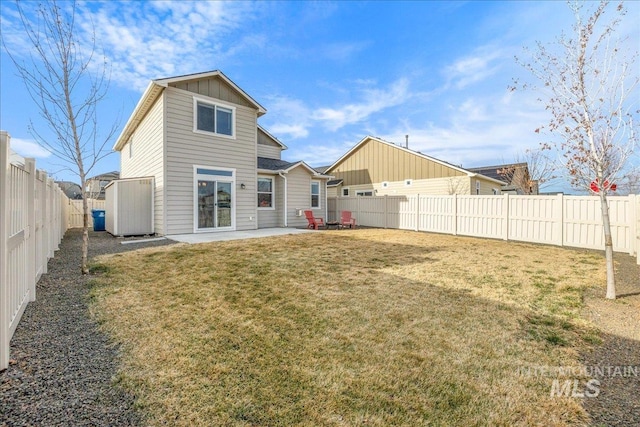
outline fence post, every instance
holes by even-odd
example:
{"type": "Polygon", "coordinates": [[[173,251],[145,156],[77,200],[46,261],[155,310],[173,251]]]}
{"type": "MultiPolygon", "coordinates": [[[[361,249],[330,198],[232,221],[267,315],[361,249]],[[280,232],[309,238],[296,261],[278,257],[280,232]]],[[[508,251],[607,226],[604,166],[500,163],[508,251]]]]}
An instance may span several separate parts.
{"type": "Polygon", "coordinates": [[[386,193],[384,196],[384,227],[385,229],[388,228],[388,196],[386,193]]]}
{"type": "Polygon", "coordinates": [[[452,234],[457,236],[457,227],[458,215],[458,211],[457,207],[458,203],[457,193],[453,195],[453,230],[452,234]]]}
{"type": "Polygon", "coordinates": [[[35,196],[36,174],[35,159],[31,158],[25,158],[25,169],[28,174],[28,178],[26,191],[27,203],[27,216],[26,233],[25,237],[27,254],[27,275],[26,279],[29,287],[30,301],[36,301],[36,252],[36,233],[35,210],[35,196]]]}
{"type": "Polygon", "coordinates": [[[47,203],[48,199],[47,186],[47,173],[42,171],[41,172],[40,176],[41,180],[41,226],[40,232],[41,240],[41,245],[40,247],[42,264],[42,274],[46,274],[48,271],[48,226],[47,222],[48,220],[47,203]]]}
{"type": "Polygon", "coordinates": [[[509,194],[507,193],[503,195],[504,205],[504,210],[503,215],[504,219],[503,230],[503,240],[509,241],[509,194]]]}
{"type": "Polygon", "coordinates": [[[9,152],[10,137],[8,133],[4,131],[0,131],[0,371],[4,370],[8,367],[10,339],[9,334],[9,307],[10,301],[9,294],[8,271],[8,262],[7,245],[9,229],[9,211],[8,194],[9,168],[10,150],[9,152]]]}
{"type": "Polygon", "coordinates": [[[555,244],[562,247],[564,243],[564,201],[563,194],[558,194],[555,201],[554,206],[554,212],[553,216],[554,220],[555,238],[553,239],[555,244]]]}
{"type": "Polygon", "coordinates": [[[420,208],[419,198],[419,194],[416,195],[416,200],[415,219],[415,231],[419,231],[420,208]]]}
{"type": "Polygon", "coordinates": [[[635,205],[636,239],[636,250],[637,264],[640,265],[640,197],[636,196],[635,197],[635,205]]]}

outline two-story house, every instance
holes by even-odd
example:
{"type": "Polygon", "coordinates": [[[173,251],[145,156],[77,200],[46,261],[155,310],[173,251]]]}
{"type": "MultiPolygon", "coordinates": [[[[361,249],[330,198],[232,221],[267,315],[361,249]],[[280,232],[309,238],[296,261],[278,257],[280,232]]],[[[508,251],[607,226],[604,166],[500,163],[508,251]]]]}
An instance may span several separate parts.
{"type": "Polygon", "coordinates": [[[157,234],[165,235],[220,231],[245,230],[270,227],[302,227],[307,223],[301,211],[310,208],[326,218],[326,183],[329,177],[317,172],[302,161],[288,162],[281,159],[281,152],[288,148],[257,124],[258,118],[267,112],[264,108],[220,71],[201,73],[161,79],[151,81],[130,117],[114,146],[114,150],[120,152],[121,178],[154,177],[154,225],[157,234]]]}

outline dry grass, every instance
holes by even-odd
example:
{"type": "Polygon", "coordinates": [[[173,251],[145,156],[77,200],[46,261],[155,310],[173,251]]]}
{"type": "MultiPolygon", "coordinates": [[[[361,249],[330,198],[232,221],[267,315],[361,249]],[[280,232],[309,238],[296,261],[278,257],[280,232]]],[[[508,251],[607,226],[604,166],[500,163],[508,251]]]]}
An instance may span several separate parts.
{"type": "Polygon", "coordinates": [[[124,347],[120,382],[137,395],[138,402],[148,415],[148,425],[380,425],[567,425],[584,423],[586,416],[577,399],[550,397],[551,378],[520,375],[519,369],[538,366],[577,365],[577,351],[598,338],[579,317],[583,290],[604,278],[601,263],[594,254],[541,246],[392,230],[355,230],[146,250],[103,258],[99,268],[104,271],[92,289],[93,309],[105,328],[124,347]]]}

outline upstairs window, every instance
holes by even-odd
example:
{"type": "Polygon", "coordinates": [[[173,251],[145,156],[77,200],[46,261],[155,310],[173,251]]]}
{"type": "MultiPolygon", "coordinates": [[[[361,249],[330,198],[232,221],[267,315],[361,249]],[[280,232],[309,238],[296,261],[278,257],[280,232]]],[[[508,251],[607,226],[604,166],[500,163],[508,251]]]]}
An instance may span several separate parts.
{"type": "Polygon", "coordinates": [[[195,127],[194,131],[200,132],[204,132],[233,137],[234,135],[234,108],[227,107],[211,103],[200,100],[194,99],[195,105],[195,127]]]}

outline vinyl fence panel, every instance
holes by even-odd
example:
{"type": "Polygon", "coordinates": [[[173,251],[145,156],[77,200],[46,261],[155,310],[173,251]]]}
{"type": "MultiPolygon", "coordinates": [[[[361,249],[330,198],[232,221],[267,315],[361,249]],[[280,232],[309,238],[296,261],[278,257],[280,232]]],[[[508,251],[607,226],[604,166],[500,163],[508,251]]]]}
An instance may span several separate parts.
{"type": "MultiPolygon", "coordinates": [[[[337,197],[331,199],[330,206],[336,211],[330,214],[339,215],[342,210],[352,211],[359,225],[453,234],[510,240],[602,250],[604,246],[602,218],[599,196],[513,196],[509,195],[493,196],[464,195],[442,196],[412,195],[408,196],[337,197]]],[[[640,202],[640,196],[631,195],[624,197],[608,197],[614,251],[636,255],[640,264],[640,202]]]]}
{"type": "Polygon", "coordinates": [[[28,303],[36,298],[36,283],[41,274],[45,273],[47,261],[54,253],[67,228],[66,206],[67,198],[54,181],[43,173],[36,170],[34,159],[25,159],[19,163],[11,163],[10,138],[8,132],[0,131],[0,371],[8,367],[10,340],[28,303]]]}

